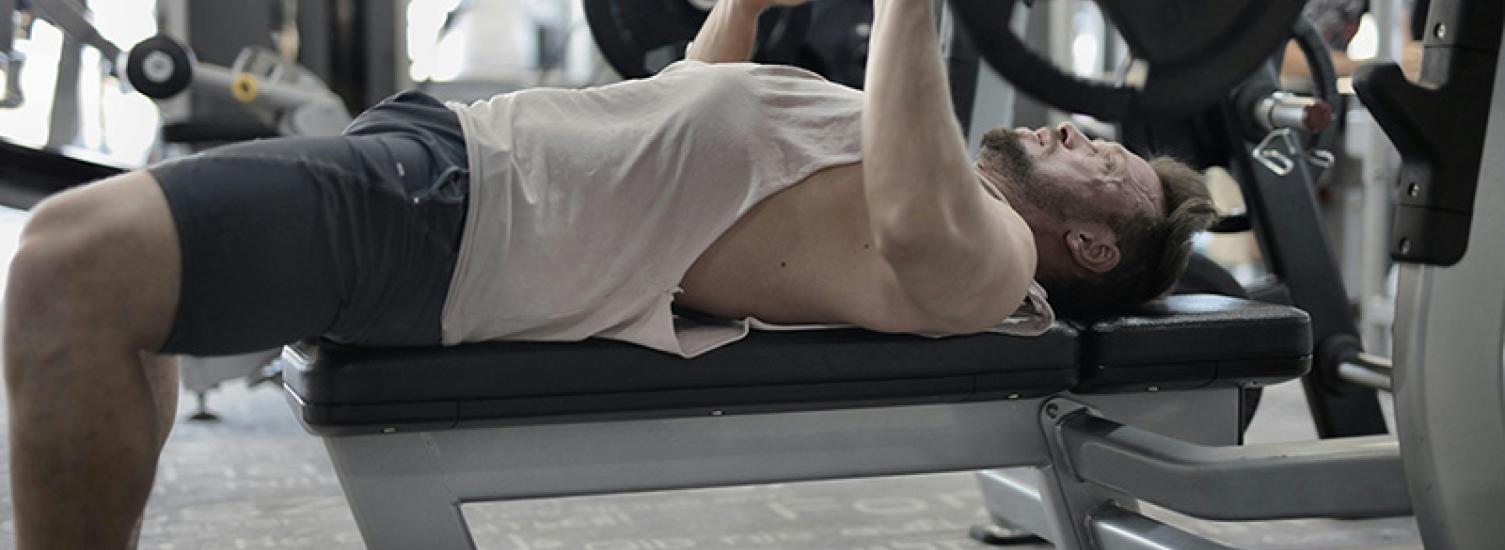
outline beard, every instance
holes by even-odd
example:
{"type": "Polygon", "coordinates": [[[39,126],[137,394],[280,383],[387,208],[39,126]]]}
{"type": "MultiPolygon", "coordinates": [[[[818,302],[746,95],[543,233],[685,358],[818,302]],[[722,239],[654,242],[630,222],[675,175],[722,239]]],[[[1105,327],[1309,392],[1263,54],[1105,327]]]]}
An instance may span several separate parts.
{"type": "Polygon", "coordinates": [[[1023,137],[1020,133],[1004,128],[994,128],[985,133],[981,142],[980,159],[984,168],[991,169],[1000,177],[996,178],[1001,192],[1010,203],[1018,205],[1022,200],[1047,215],[1062,220],[1098,220],[1104,216],[1058,186],[1050,183],[1035,170],[1034,159],[1029,156],[1023,144],[1022,139],[1035,139],[1031,136],[1023,137]]]}

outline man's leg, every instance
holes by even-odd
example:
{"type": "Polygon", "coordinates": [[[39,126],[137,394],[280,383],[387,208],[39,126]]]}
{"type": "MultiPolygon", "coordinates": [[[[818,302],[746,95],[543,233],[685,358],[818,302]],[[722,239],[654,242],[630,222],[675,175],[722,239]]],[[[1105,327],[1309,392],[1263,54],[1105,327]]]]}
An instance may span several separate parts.
{"type": "Polygon", "coordinates": [[[142,367],[152,388],[154,400],[157,408],[157,443],[159,451],[165,445],[174,424],[178,408],[179,390],[180,386],[177,356],[155,354],[142,351],[139,355],[142,367]]]}
{"type": "Polygon", "coordinates": [[[162,192],[150,176],[138,171],[64,193],[34,209],[11,267],[6,299],[4,362],[9,401],[12,492],[18,548],[126,548],[150,490],[162,441],[170,426],[175,401],[158,404],[158,393],[175,392],[171,361],[143,361],[142,353],[156,351],[166,339],[173,323],[180,281],[180,260],[176,231],[162,192]]]}
{"type": "Polygon", "coordinates": [[[126,548],[134,541],[159,454],[175,414],[177,382],[174,362],[149,356],[158,351],[208,356],[250,352],[313,336],[380,345],[431,345],[440,341],[440,319],[467,212],[464,148],[456,115],[430,97],[416,96],[367,112],[351,126],[392,127],[417,118],[430,122],[411,133],[393,131],[322,138],[288,138],[239,143],[61,194],[34,210],[12,266],[6,305],[5,371],[11,410],[12,489],[20,548],[126,548]]]}
{"type": "MultiPolygon", "coordinates": [[[[144,370],[152,387],[157,410],[158,431],[157,436],[157,450],[160,455],[176,419],[180,383],[179,378],[178,364],[176,356],[163,355],[141,352],[139,356],[144,370]]],[[[144,520],[144,515],[136,517],[136,522],[129,538],[129,550],[136,550],[144,520]]]]}

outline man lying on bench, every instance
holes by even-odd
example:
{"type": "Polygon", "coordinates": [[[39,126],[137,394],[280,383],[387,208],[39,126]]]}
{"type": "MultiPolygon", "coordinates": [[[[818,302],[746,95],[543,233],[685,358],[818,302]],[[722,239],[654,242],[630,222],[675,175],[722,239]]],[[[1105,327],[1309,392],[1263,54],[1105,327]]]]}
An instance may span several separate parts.
{"type": "Polygon", "coordinates": [[[278,139],[232,145],[65,192],[36,208],[24,232],[6,296],[5,367],[10,406],[11,476],[19,548],[122,548],[133,540],[176,407],[176,373],[166,354],[217,355],[265,349],[309,337],[374,346],[413,346],[504,339],[545,340],[616,339],[690,357],[726,342],[727,337],[683,338],[669,307],[675,303],[719,317],[781,323],[841,323],[887,332],[958,334],[998,329],[1027,335],[1045,329],[1052,315],[1037,280],[1063,315],[1089,314],[1151,299],[1168,289],[1186,261],[1189,235],[1205,227],[1213,214],[1197,172],[1169,160],[1146,161],[1116,144],[1088,139],[1070,124],[1035,130],[992,129],[977,160],[970,159],[952,113],[929,2],[878,1],[866,93],[836,85],[798,68],[746,64],[758,12],[771,2],[794,5],[802,0],[719,1],[685,60],[651,78],[584,90],[528,90],[450,107],[420,93],[402,93],[363,113],[341,137],[278,139]]]}

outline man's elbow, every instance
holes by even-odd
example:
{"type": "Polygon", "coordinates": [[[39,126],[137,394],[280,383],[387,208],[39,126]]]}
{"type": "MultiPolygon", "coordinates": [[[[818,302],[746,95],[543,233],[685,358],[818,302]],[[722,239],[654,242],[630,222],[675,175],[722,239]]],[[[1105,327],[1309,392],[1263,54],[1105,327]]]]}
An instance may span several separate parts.
{"type": "MultiPolygon", "coordinates": [[[[984,332],[997,328],[1023,305],[1034,279],[1036,263],[1036,255],[1032,242],[1005,245],[1005,250],[974,251],[979,254],[987,254],[989,260],[970,265],[958,265],[951,269],[938,269],[932,272],[936,276],[950,279],[941,287],[947,291],[920,305],[936,323],[937,332],[952,334],[966,334],[984,332]]],[[[938,285],[925,285],[934,288],[938,285]]]]}
{"type": "Polygon", "coordinates": [[[997,328],[1023,305],[1033,280],[1034,271],[1033,260],[1026,265],[1022,262],[1006,269],[990,284],[983,284],[974,299],[968,301],[976,307],[966,308],[958,312],[963,316],[955,320],[961,333],[975,333],[988,331],[997,328]]]}

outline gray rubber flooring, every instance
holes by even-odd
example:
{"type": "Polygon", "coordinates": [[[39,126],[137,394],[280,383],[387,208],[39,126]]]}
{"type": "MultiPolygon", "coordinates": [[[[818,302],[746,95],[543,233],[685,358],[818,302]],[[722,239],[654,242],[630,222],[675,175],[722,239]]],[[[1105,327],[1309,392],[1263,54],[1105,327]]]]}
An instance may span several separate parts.
{"type": "MultiPolygon", "coordinates": [[[[486,504],[465,507],[479,548],[502,550],[699,550],[760,549],[951,550],[990,548],[967,538],[968,527],[986,520],[971,473],[961,473],[486,504]]],[[[184,395],[178,425],[168,443],[147,511],[139,548],[161,550],[208,549],[356,549],[364,547],[332,467],[319,440],[301,431],[277,388],[229,382],[210,396],[210,407],[221,416],[217,422],[182,421],[193,409],[192,396],[184,395]]],[[[1154,510],[1150,513],[1231,545],[1256,548],[1419,548],[1414,522],[1408,518],[1355,521],[1320,520],[1244,523],[1199,523],[1154,510]]],[[[1290,383],[1270,389],[1250,434],[1251,443],[1315,438],[1299,386],[1290,383]]],[[[8,461],[1,462],[0,548],[12,548],[8,461]]],[[[8,264],[20,215],[0,211],[0,257],[8,264]]],[[[1030,549],[1051,548],[1042,544],[1013,547],[1030,549]]]]}

